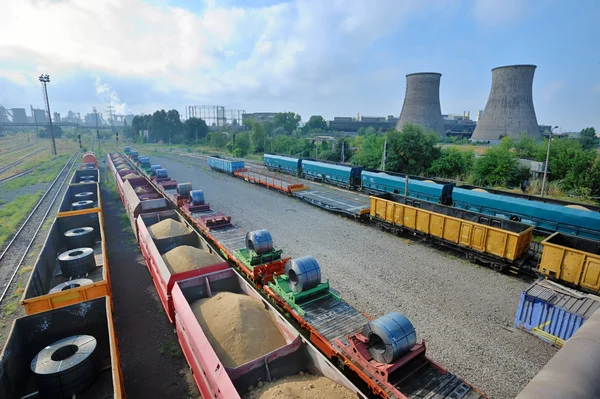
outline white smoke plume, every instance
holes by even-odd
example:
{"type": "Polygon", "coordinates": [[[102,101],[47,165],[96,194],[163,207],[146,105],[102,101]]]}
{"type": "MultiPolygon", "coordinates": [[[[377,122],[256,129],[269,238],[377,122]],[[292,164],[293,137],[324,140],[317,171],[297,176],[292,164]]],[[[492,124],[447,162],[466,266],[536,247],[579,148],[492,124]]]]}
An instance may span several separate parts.
{"type": "Polygon", "coordinates": [[[100,78],[96,77],[95,84],[97,94],[103,102],[107,104],[111,103],[113,107],[113,112],[118,115],[126,115],[126,103],[121,101],[118,94],[107,84],[102,82],[100,78]]]}

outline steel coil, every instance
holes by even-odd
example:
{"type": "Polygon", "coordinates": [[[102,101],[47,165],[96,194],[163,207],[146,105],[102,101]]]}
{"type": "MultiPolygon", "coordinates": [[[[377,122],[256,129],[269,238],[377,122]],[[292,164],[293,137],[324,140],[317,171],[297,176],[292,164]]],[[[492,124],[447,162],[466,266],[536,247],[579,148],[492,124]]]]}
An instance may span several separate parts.
{"type": "Polygon", "coordinates": [[[62,339],[47,346],[38,353],[31,362],[30,368],[34,375],[40,398],[70,398],[86,389],[95,382],[99,373],[99,362],[96,349],[97,341],[92,335],[77,335],[62,339]]]}
{"type": "Polygon", "coordinates": [[[192,190],[190,193],[191,201],[192,205],[204,205],[205,201],[204,194],[202,190],[192,190]]]}
{"type": "Polygon", "coordinates": [[[72,203],[72,210],[79,210],[86,209],[90,209],[94,207],[94,202],[90,200],[86,200],[82,201],[79,201],[72,203]]]}
{"type": "Polygon", "coordinates": [[[76,201],[87,200],[94,200],[94,192],[82,192],[74,195],[74,198],[78,200],[76,201]]]}
{"type": "Polygon", "coordinates": [[[168,174],[167,169],[163,168],[159,168],[161,169],[156,169],[155,173],[157,178],[167,178],[168,176],[168,174]]]}
{"type": "Polygon", "coordinates": [[[192,192],[192,184],[188,182],[184,183],[178,183],[177,186],[177,193],[181,196],[187,199],[190,195],[191,190],[192,192]]]}
{"type": "Polygon", "coordinates": [[[93,284],[93,281],[90,279],[74,279],[60,284],[56,286],[49,291],[49,294],[60,292],[79,287],[93,284]]]}
{"type": "Polygon", "coordinates": [[[162,168],[161,165],[151,165],[151,176],[155,176],[156,175],[156,171],[157,169],[161,169],[162,168]]]}
{"type": "Polygon", "coordinates": [[[95,164],[90,162],[91,163],[85,163],[85,169],[94,169],[96,168],[95,164]]]}
{"type": "Polygon", "coordinates": [[[79,178],[79,182],[86,183],[93,182],[97,181],[96,180],[94,176],[82,176],[79,178]]]}
{"type": "Polygon", "coordinates": [[[72,229],[65,232],[64,236],[66,240],[66,244],[68,249],[72,249],[86,247],[94,247],[95,243],[95,239],[94,230],[92,227],[79,227],[81,228],[72,229]]]}
{"type": "Polygon", "coordinates": [[[92,248],[83,247],[74,249],[61,253],[58,257],[58,259],[62,275],[66,277],[75,277],[84,275],[93,271],[96,267],[94,252],[92,248]]]}
{"type": "Polygon", "coordinates": [[[268,230],[263,229],[261,230],[254,231],[246,233],[246,246],[249,251],[253,250],[255,252],[260,255],[268,253],[273,250],[273,245],[272,238],[268,230]]]}
{"type": "Polygon", "coordinates": [[[381,363],[392,364],[403,355],[409,352],[412,347],[416,344],[416,332],[411,322],[402,314],[398,312],[391,312],[365,325],[361,334],[368,338],[368,350],[373,359],[381,363]]]}
{"type": "Polygon", "coordinates": [[[311,255],[289,260],[285,266],[285,273],[288,277],[289,281],[289,286],[294,293],[299,293],[314,288],[320,284],[321,280],[321,274],[320,267],[315,259],[311,255]]]}

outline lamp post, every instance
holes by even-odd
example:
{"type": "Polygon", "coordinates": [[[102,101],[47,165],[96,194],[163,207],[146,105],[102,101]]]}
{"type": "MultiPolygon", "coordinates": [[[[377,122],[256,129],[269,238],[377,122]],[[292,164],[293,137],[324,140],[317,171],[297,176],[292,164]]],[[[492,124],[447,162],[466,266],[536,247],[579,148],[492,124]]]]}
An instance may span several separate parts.
{"type": "Polygon", "coordinates": [[[547,152],[545,164],[544,172],[541,191],[541,195],[543,198],[547,177],[547,173],[549,160],[550,148],[550,143],[552,138],[553,130],[557,129],[559,127],[557,126],[556,126],[551,129],[550,134],[548,140],[547,152]]]}
{"type": "Polygon", "coordinates": [[[52,155],[57,155],[55,140],[53,131],[52,120],[51,116],[49,103],[47,89],[47,85],[50,81],[49,74],[43,74],[39,76],[39,80],[42,84],[43,91],[49,123],[49,127],[52,143],[52,155]]]}

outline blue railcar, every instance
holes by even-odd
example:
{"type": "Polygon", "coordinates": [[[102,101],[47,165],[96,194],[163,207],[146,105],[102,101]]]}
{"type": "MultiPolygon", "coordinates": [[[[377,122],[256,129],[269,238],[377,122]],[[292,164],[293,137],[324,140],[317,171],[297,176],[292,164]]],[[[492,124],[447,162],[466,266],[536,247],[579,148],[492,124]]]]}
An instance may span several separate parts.
{"type": "Polygon", "coordinates": [[[212,169],[217,171],[224,172],[230,174],[234,174],[235,171],[239,170],[244,169],[245,166],[244,161],[230,160],[218,157],[208,157],[208,166],[212,169]]]}
{"type": "MultiPolygon", "coordinates": [[[[385,192],[404,195],[406,192],[406,177],[391,175],[381,172],[363,171],[361,172],[362,190],[369,193],[374,194],[385,192]]],[[[409,178],[408,191],[406,196],[432,202],[446,204],[451,204],[453,184],[439,184],[431,182],[426,182],[409,178]]]]}
{"type": "Polygon", "coordinates": [[[337,185],[347,188],[355,189],[359,187],[360,183],[362,167],[353,167],[306,160],[302,160],[302,172],[305,177],[309,179],[337,185]]]}
{"type": "Polygon", "coordinates": [[[278,155],[264,154],[264,165],[270,170],[291,174],[297,176],[301,176],[302,172],[302,160],[299,158],[280,156],[278,155]]]}
{"type": "Polygon", "coordinates": [[[472,211],[523,222],[535,226],[536,230],[548,233],[552,233],[557,231],[567,234],[585,237],[595,240],[600,240],[600,214],[590,211],[574,209],[557,205],[537,202],[516,198],[468,190],[460,188],[454,188],[452,195],[454,206],[472,211]]]}

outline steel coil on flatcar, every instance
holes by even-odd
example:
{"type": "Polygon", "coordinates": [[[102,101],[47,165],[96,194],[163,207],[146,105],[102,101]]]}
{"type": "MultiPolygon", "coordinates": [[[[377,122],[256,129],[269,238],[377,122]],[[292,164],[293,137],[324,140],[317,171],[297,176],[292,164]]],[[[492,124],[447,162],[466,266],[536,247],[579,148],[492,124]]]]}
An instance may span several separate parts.
{"type": "Polygon", "coordinates": [[[320,267],[316,260],[311,255],[298,258],[289,260],[285,265],[285,274],[288,276],[290,289],[295,293],[299,293],[316,287],[321,283],[321,274],[320,267]]]}
{"type": "Polygon", "coordinates": [[[163,168],[159,168],[161,169],[156,169],[155,174],[157,178],[168,178],[168,173],[167,169],[163,168]]]}
{"type": "Polygon", "coordinates": [[[204,205],[205,201],[204,194],[202,190],[191,190],[190,193],[191,201],[192,205],[204,205]]]}
{"type": "Polygon", "coordinates": [[[87,279],[83,278],[85,279],[74,279],[57,285],[49,291],[49,294],[65,291],[71,289],[78,288],[78,287],[90,285],[94,283],[91,279],[87,279]]]}
{"type": "Polygon", "coordinates": [[[92,192],[82,192],[74,195],[75,199],[79,200],[77,201],[86,200],[93,200],[94,198],[94,193],[92,192]]]}
{"type": "Polygon", "coordinates": [[[188,182],[184,183],[178,183],[177,186],[177,193],[181,196],[187,198],[190,196],[190,192],[192,191],[192,183],[188,182]]]}
{"type": "Polygon", "coordinates": [[[381,363],[390,364],[408,352],[416,343],[416,332],[411,322],[405,316],[398,312],[391,312],[365,325],[361,334],[368,338],[368,350],[373,359],[381,363]]]}
{"type": "Polygon", "coordinates": [[[268,253],[273,250],[273,241],[271,235],[268,230],[264,229],[261,230],[253,231],[246,233],[246,246],[249,251],[253,251],[260,255],[268,253]]]}

